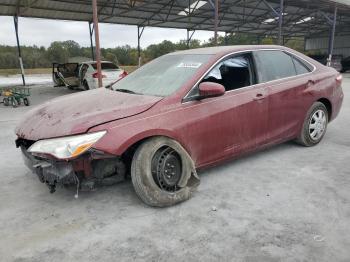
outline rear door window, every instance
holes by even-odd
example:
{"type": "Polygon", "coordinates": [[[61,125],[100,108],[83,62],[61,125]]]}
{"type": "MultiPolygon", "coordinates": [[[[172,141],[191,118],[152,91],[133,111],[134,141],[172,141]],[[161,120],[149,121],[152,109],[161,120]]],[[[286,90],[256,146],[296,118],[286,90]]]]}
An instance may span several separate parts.
{"type": "Polygon", "coordinates": [[[292,57],[293,61],[295,66],[296,72],[298,75],[301,74],[309,73],[311,70],[303,63],[296,58],[292,57]]]}
{"type": "Polygon", "coordinates": [[[259,83],[262,83],[274,80],[293,76],[297,75],[295,67],[291,56],[287,54],[282,51],[276,50],[260,50],[254,52],[254,56],[257,68],[257,72],[258,78],[259,83]]]}

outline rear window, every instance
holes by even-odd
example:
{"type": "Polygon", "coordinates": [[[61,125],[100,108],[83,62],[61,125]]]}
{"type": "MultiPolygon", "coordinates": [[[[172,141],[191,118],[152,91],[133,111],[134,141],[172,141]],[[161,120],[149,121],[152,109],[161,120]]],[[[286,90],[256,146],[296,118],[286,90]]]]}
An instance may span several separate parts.
{"type": "Polygon", "coordinates": [[[259,83],[261,83],[283,78],[294,76],[297,74],[293,61],[291,56],[281,51],[275,50],[268,50],[264,51],[258,51],[254,52],[254,55],[256,63],[259,83]]]}
{"type": "MultiPolygon", "coordinates": [[[[101,63],[101,69],[104,70],[109,70],[118,69],[120,68],[116,65],[112,63],[101,63]]],[[[94,69],[96,70],[97,68],[97,64],[95,63],[93,64],[91,64],[94,69]]]]}

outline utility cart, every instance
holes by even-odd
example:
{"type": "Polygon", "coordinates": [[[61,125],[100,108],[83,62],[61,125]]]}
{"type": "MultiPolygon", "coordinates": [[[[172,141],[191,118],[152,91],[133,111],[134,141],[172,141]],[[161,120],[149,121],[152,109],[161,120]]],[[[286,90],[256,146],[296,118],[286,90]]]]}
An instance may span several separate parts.
{"type": "Polygon", "coordinates": [[[29,106],[30,104],[29,95],[30,97],[30,88],[22,87],[11,87],[7,88],[0,88],[0,95],[3,96],[3,102],[5,106],[13,105],[11,106],[16,107],[22,104],[22,101],[25,106],[29,106]]]}

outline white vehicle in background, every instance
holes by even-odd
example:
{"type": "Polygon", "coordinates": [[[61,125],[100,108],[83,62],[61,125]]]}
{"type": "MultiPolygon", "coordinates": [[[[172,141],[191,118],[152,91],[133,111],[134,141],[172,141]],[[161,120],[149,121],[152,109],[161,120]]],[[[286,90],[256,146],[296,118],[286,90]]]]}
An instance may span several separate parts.
{"type": "MultiPolygon", "coordinates": [[[[65,63],[61,64],[57,63],[53,63],[52,74],[53,80],[56,86],[65,86],[71,89],[75,89],[76,88],[84,90],[94,89],[98,87],[98,79],[97,66],[96,61],[87,61],[89,62],[75,63],[65,63]]],[[[105,61],[101,61],[101,72],[102,76],[103,88],[113,83],[126,76],[127,74],[126,70],[121,69],[115,64],[111,62],[105,61]]]]}

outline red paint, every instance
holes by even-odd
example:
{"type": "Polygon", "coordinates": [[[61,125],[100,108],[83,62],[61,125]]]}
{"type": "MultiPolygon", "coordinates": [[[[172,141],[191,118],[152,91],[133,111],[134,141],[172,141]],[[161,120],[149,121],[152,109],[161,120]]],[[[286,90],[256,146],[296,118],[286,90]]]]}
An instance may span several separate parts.
{"type": "MultiPolygon", "coordinates": [[[[129,74],[125,71],[124,71],[118,76],[121,78],[123,78],[127,76],[129,74]]],[[[119,80],[120,80],[120,79],[119,78],[119,80]]]]}
{"type": "MultiPolygon", "coordinates": [[[[176,92],[170,96],[165,98],[128,94],[102,89],[62,97],[46,103],[28,113],[16,130],[17,135],[31,140],[35,140],[102,130],[107,130],[107,134],[93,146],[97,149],[115,155],[121,155],[133,144],[148,137],[161,135],[170,137],[178,141],[189,152],[197,167],[202,167],[215,164],[222,160],[234,157],[244,153],[292,139],[298,135],[308,110],[314,102],[324,98],[332,105],[331,120],[336,117],[342,104],[343,94],[340,86],[338,74],[334,69],[326,67],[307,57],[288,48],[272,46],[234,46],[215,49],[215,55],[207,64],[202,66],[196,74],[176,92]],[[275,48],[287,50],[317,66],[313,73],[283,79],[227,92],[220,96],[182,103],[182,100],[205,72],[221,57],[236,51],[255,50],[262,48],[275,48]]],[[[218,86],[201,84],[201,90],[218,94],[223,90],[218,86]]],[[[196,49],[191,52],[196,53],[196,49]]]]}
{"type": "MultiPolygon", "coordinates": [[[[98,78],[99,77],[99,73],[97,72],[96,72],[92,74],[93,79],[94,78],[98,78]]],[[[107,76],[102,74],[101,77],[103,78],[107,78],[105,77],[107,76]]]]}

